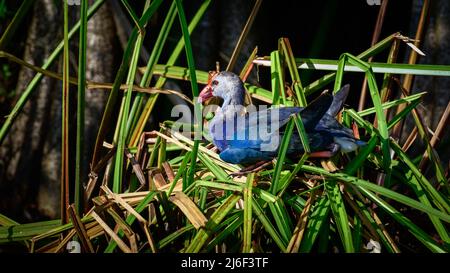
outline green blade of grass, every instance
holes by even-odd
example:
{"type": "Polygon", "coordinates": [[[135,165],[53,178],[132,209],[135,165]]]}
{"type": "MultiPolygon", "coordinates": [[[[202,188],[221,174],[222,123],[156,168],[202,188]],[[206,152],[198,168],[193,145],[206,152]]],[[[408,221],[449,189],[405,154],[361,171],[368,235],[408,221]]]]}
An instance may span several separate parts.
{"type": "MultiPolygon", "coordinates": [[[[62,225],[60,220],[58,220],[59,224],[55,227],[45,232],[41,233],[40,233],[32,238],[32,242],[36,242],[40,240],[58,235],[74,227],[72,222],[62,225]]],[[[49,226],[53,225],[52,222],[54,221],[43,221],[45,222],[41,222],[29,224],[24,224],[23,226],[27,225],[27,227],[39,227],[40,225],[45,226],[49,225],[49,226]]],[[[93,221],[94,220],[92,216],[84,216],[81,220],[82,224],[86,224],[93,221]]]]}
{"type": "MultiPolygon", "coordinates": [[[[190,72],[189,68],[178,66],[176,66],[172,64],[156,64],[154,70],[154,74],[162,77],[163,78],[182,80],[186,81],[190,81],[190,72]]],[[[207,84],[208,80],[208,72],[204,71],[196,70],[197,82],[203,84],[207,84]]],[[[179,41],[183,41],[182,39],[179,41]]]]}
{"type": "Polygon", "coordinates": [[[343,172],[347,174],[352,175],[356,172],[358,168],[360,168],[365,161],[369,155],[373,150],[378,142],[378,139],[376,135],[372,135],[366,146],[361,149],[358,153],[358,155],[351,160],[344,168],[343,172]]]}
{"type": "Polygon", "coordinates": [[[157,244],[157,248],[160,249],[164,248],[166,246],[184,234],[191,231],[195,230],[194,226],[190,224],[186,226],[185,226],[167,236],[160,240],[157,244]]]}
{"type": "Polygon", "coordinates": [[[387,124],[385,115],[381,105],[381,100],[377,85],[373,74],[370,68],[367,73],[369,92],[371,96],[376,112],[377,123],[380,134],[380,139],[383,156],[383,165],[386,175],[384,183],[388,188],[390,185],[390,178],[392,170],[391,167],[391,160],[390,153],[389,136],[387,124]]]}
{"type": "Polygon", "coordinates": [[[66,209],[68,208],[70,200],[69,185],[69,102],[69,49],[68,26],[69,22],[68,17],[68,5],[66,0],[64,3],[64,37],[63,60],[63,73],[62,96],[62,109],[61,146],[61,204],[60,208],[61,212],[60,216],[63,224],[68,222],[68,216],[66,213],[66,209]]]}
{"type": "Polygon", "coordinates": [[[126,126],[129,115],[129,113],[132,95],[132,86],[134,81],[135,75],[137,68],[137,64],[139,57],[140,52],[144,37],[139,33],[134,49],[131,60],[129,72],[127,78],[127,83],[129,87],[123,95],[122,101],[123,111],[121,117],[118,121],[120,123],[119,128],[119,134],[117,146],[117,150],[115,160],[114,174],[113,187],[113,192],[118,193],[122,192],[122,185],[124,162],[124,157],[126,142],[127,133],[126,130],[126,126]]]}
{"type": "Polygon", "coordinates": [[[279,55],[277,51],[273,51],[271,54],[271,74],[272,100],[272,105],[276,105],[279,104],[279,93],[280,95],[279,86],[280,86],[277,68],[279,65],[279,55]]]}
{"type": "Polygon", "coordinates": [[[252,191],[262,200],[268,203],[274,203],[277,199],[278,197],[274,195],[273,195],[267,191],[264,190],[257,187],[254,187],[252,191]]]}
{"type": "Polygon", "coordinates": [[[294,120],[292,119],[291,119],[286,126],[286,129],[283,136],[279,149],[277,160],[275,167],[274,173],[271,186],[269,191],[273,194],[276,195],[279,189],[280,185],[280,176],[283,166],[289,145],[292,136],[294,124],[294,120]]]}
{"type": "Polygon", "coordinates": [[[162,169],[162,165],[166,160],[166,146],[167,142],[166,139],[161,139],[158,155],[158,157],[157,168],[162,169]]]}
{"type": "Polygon", "coordinates": [[[0,226],[6,226],[19,225],[19,223],[8,217],[2,214],[0,214],[0,226]]]}
{"type": "MultiPolygon", "coordinates": [[[[230,180],[227,174],[223,169],[218,166],[210,159],[202,153],[198,153],[198,157],[201,161],[216,177],[218,179],[223,181],[230,180]]],[[[191,156],[191,162],[193,158],[191,156]]]]}
{"type": "Polygon", "coordinates": [[[128,13],[132,19],[136,26],[139,30],[139,32],[142,32],[142,30],[139,24],[139,19],[138,17],[132,8],[129,4],[127,0],[121,0],[122,3],[125,7],[128,13]]]}
{"type": "Polygon", "coordinates": [[[204,211],[206,209],[206,205],[208,190],[207,188],[201,188],[200,191],[200,195],[198,205],[201,211],[204,211]]]}
{"type": "Polygon", "coordinates": [[[280,190],[278,194],[278,196],[282,196],[285,191],[288,187],[289,185],[296,176],[299,171],[308,158],[308,154],[305,153],[300,159],[298,163],[296,164],[294,169],[287,175],[282,178],[280,182],[280,190]]]}
{"type": "Polygon", "coordinates": [[[289,242],[289,241],[292,236],[293,227],[292,222],[289,216],[286,211],[286,209],[282,200],[278,198],[275,202],[271,203],[269,203],[269,207],[274,219],[280,233],[284,241],[289,242]]]}
{"type": "Polygon", "coordinates": [[[329,213],[330,209],[330,202],[326,196],[322,196],[316,203],[309,217],[305,232],[299,249],[299,253],[306,253],[310,252],[316,240],[322,229],[325,222],[328,218],[329,213]]]}
{"type": "Polygon", "coordinates": [[[186,168],[189,161],[191,157],[189,155],[190,152],[188,152],[184,158],[177,172],[169,190],[167,193],[168,196],[170,196],[183,173],[185,173],[186,168]]]}
{"type": "Polygon", "coordinates": [[[411,112],[420,102],[420,100],[415,100],[417,101],[412,102],[393,118],[389,121],[388,126],[388,130],[392,129],[395,125],[405,118],[405,116],[411,112]]]}
{"type": "Polygon", "coordinates": [[[342,196],[340,192],[339,186],[335,180],[325,180],[325,187],[327,195],[330,201],[331,209],[335,219],[337,228],[344,247],[345,252],[349,253],[353,253],[355,250],[353,243],[352,234],[349,226],[347,213],[345,207],[342,196]]]}
{"type": "Polygon", "coordinates": [[[302,112],[298,113],[294,116],[294,120],[296,127],[297,131],[299,134],[301,142],[302,142],[303,148],[306,154],[310,153],[311,151],[311,149],[309,145],[309,141],[308,136],[304,127],[303,121],[302,121],[301,117],[301,113],[302,112]]]}
{"type": "MultiPolygon", "coordinates": [[[[450,65],[439,65],[417,64],[386,63],[374,62],[369,62],[372,68],[374,73],[379,74],[408,74],[430,76],[450,76],[450,65]]],[[[338,69],[338,65],[339,61],[335,60],[320,59],[302,58],[297,58],[296,60],[297,68],[300,69],[317,70],[330,71],[335,71],[338,69]]],[[[356,65],[347,65],[344,70],[346,72],[365,72],[365,70],[361,68],[356,65]]]]}
{"type": "Polygon", "coordinates": [[[246,182],[246,186],[244,190],[243,197],[244,195],[244,224],[243,228],[244,232],[243,237],[244,237],[243,242],[243,248],[242,252],[245,253],[250,253],[252,244],[251,245],[252,239],[251,240],[252,230],[252,192],[254,176],[254,173],[252,173],[247,176],[246,182]]]}
{"type": "Polygon", "coordinates": [[[155,142],[155,145],[154,145],[152,150],[151,150],[149,159],[147,164],[147,168],[151,168],[153,166],[157,156],[157,151],[159,151],[159,148],[161,144],[161,137],[158,135],[155,142]]]}
{"type": "MultiPolygon", "coordinates": [[[[188,29],[188,26],[181,0],[175,0],[183,36],[188,66],[189,67],[191,84],[193,98],[198,97],[199,93],[197,82],[196,72],[195,67],[195,63],[191,44],[190,33],[188,29]]],[[[191,157],[191,165],[188,172],[188,185],[192,183],[194,179],[195,170],[196,166],[196,160],[198,152],[199,142],[198,130],[196,130],[196,135],[192,152],[191,157]]],[[[196,105],[194,107],[195,112],[194,116],[195,120],[195,125],[198,126],[201,124],[201,104],[195,101],[196,105]]]]}
{"type": "Polygon", "coordinates": [[[331,245],[332,235],[334,233],[336,233],[335,230],[334,226],[332,222],[331,221],[328,225],[324,225],[322,228],[321,232],[319,234],[317,250],[318,253],[327,253],[330,243],[331,245]]]}
{"type": "MultiPolygon", "coordinates": [[[[243,192],[244,190],[242,185],[237,185],[226,183],[219,182],[215,181],[210,181],[198,180],[194,182],[195,186],[201,186],[215,188],[219,189],[232,191],[237,192],[243,192]]],[[[186,192],[190,192],[192,188],[191,185],[187,190],[186,188],[186,192]]]]}
{"type": "Polygon", "coordinates": [[[82,215],[83,210],[82,206],[83,202],[82,198],[83,194],[82,174],[83,154],[84,150],[85,108],[86,68],[87,37],[87,14],[88,4],[87,0],[81,0],[80,22],[79,45],[78,77],[77,109],[77,124],[76,147],[75,177],[75,193],[74,199],[76,212],[80,215],[82,215]]]}
{"type": "Polygon", "coordinates": [[[356,216],[353,219],[354,222],[353,223],[354,228],[352,238],[353,236],[353,240],[354,248],[356,252],[360,252],[362,247],[362,223],[360,218],[356,216]]]}
{"type": "Polygon", "coordinates": [[[260,221],[269,235],[270,235],[273,241],[275,242],[282,252],[285,252],[288,243],[281,237],[265,214],[263,210],[256,200],[253,197],[252,207],[253,205],[253,211],[260,221]]]}
{"type": "MultiPolygon", "coordinates": [[[[421,93],[414,94],[409,96],[383,103],[382,106],[383,110],[386,110],[404,103],[413,102],[420,100],[427,92],[419,92],[421,93]]],[[[376,111],[374,107],[370,107],[372,108],[367,108],[361,111],[357,112],[361,117],[362,117],[375,113],[376,111]]]]}
{"type": "Polygon", "coordinates": [[[54,220],[24,224],[20,224],[10,225],[0,227],[0,243],[12,242],[17,241],[22,241],[30,239],[38,234],[42,234],[58,227],[61,225],[61,219],[56,219],[58,220],[54,220]]]}
{"type": "Polygon", "coordinates": [[[302,85],[301,81],[294,56],[292,50],[289,40],[286,38],[280,38],[279,42],[279,46],[282,51],[285,58],[285,61],[290,73],[293,84],[293,86],[296,96],[297,101],[299,106],[303,107],[307,107],[307,102],[304,94],[302,85]]]}
{"type": "Polygon", "coordinates": [[[228,219],[226,219],[230,221],[224,221],[221,223],[229,222],[224,229],[213,238],[208,244],[205,248],[206,252],[211,252],[215,246],[221,243],[228,237],[234,233],[237,228],[243,224],[243,218],[242,214],[237,214],[232,216],[228,219]]]}
{"type": "Polygon", "coordinates": [[[200,251],[208,239],[211,235],[211,231],[215,229],[225,217],[233,208],[238,200],[241,199],[241,195],[235,193],[230,195],[226,200],[220,207],[216,209],[207,223],[205,228],[201,228],[194,237],[192,241],[185,251],[187,253],[196,253],[200,251]]]}

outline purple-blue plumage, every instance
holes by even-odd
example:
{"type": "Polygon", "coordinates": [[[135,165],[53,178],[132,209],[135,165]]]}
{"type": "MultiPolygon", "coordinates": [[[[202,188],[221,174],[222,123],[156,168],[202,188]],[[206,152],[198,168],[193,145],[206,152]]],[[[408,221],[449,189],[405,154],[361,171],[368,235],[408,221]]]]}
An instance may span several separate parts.
{"type": "MultiPolygon", "coordinates": [[[[220,72],[212,78],[211,82],[201,91],[199,100],[202,102],[211,97],[219,97],[224,100],[221,107],[209,124],[209,132],[215,146],[219,149],[221,160],[235,164],[248,163],[269,160],[277,156],[279,147],[284,134],[284,128],[292,115],[300,113],[310,143],[311,151],[330,151],[334,153],[340,150],[346,152],[355,150],[363,143],[355,139],[351,130],[341,125],[334,117],[342,108],[349,91],[349,85],[345,85],[334,97],[326,93],[320,96],[305,108],[299,107],[283,107],[249,112],[243,107],[245,95],[245,88],[240,78],[232,72],[220,72]]],[[[293,157],[301,155],[304,151],[298,134],[294,133],[288,146],[287,155],[293,157]]]]}

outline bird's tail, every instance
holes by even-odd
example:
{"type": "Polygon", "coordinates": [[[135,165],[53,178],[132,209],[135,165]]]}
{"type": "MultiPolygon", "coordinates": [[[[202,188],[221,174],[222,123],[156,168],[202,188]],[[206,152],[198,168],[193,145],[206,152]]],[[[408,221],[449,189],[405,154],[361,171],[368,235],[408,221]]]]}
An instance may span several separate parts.
{"type": "Polygon", "coordinates": [[[349,93],[350,84],[346,84],[338,91],[337,91],[333,97],[333,99],[332,103],[328,109],[327,112],[330,116],[335,117],[343,107],[345,101],[349,93]]]}

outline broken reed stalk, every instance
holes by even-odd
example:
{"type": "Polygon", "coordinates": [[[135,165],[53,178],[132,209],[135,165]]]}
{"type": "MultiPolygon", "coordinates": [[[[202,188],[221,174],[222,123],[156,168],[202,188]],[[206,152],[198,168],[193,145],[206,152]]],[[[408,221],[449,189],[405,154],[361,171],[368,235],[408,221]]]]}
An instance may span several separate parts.
{"type": "MultiPolygon", "coordinates": [[[[415,37],[414,46],[419,47],[424,36],[425,30],[425,26],[428,20],[429,14],[430,0],[424,0],[419,20],[417,28],[415,37]]],[[[404,90],[407,90],[409,96],[409,90],[411,90],[414,78],[414,75],[408,73],[403,80],[403,86],[402,84],[404,90]]],[[[393,130],[392,134],[395,139],[400,139],[403,129],[404,121],[402,121],[396,125],[393,130]]],[[[408,64],[415,64],[418,60],[418,54],[415,50],[411,50],[408,61],[408,64]]],[[[401,112],[405,108],[404,104],[397,107],[397,114],[401,112]]]]}

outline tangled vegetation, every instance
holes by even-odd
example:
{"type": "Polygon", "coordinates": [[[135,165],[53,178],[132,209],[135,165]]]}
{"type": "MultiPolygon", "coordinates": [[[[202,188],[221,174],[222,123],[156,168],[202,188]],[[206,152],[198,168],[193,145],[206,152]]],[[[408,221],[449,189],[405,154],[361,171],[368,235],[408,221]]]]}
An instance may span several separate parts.
{"type": "MultiPolygon", "coordinates": [[[[110,84],[91,82],[85,78],[87,21],[105,1],[97,0],[88,9],[87,0],[81,0],[81,20],[69,30],[65,3],[64,39],[41,67],[36,67],[6,52],[0,52],[0,57],[9,59],[36,71],[35,79],[27,86],[1,128],[0,140],[4,139],[11,125],[43,77],[55,77],[63,82],[63,98],[67,97],[70,83],[78,86],[77,116],[77,161],[72,163],[68,159],[68,136],[76,133],[68,131],[68,102],[63,100],[61,183],[61,219],[34,223],[20,224],[0,213],[0,243],[7,244],[14,242],[24,244],[30,252],[64,252],[69,241],[78,240],[84,252],[291,252],[390,252],[414,251],[449,252],[448,224],[450,220],[449,188],[447,174],[434,148],[434,142],[416,109],[425,92],[412,94],[406,89],[402,98],[393,100],[390,90],[395,83],[403,86],[395,75],[404,74],[450,76],[450,66],[405,64],[395,63],[396,53],[401,46],[411,46],[414,41],[396,32],[356,56],[344,52],[336,61],[302,58],[295,58],[287,38],[280,38],[278,47],[265,57],[258,57],[256,48],[240,74],[244,80],[259,65],[261,72],[270,72],[272,85],[263,87],[244,83],[251,101],[271,105],[291,105],[306,106],[317,93],[330,86],[335,92],[346,82],[345,73],[354,72],[367,79],[371,105],[360,111],[346,107],[339,116],[342,123],[353,130],[358,138],[368,143],[358,151],[346,154],[340,153],[329,159],[309,159],[308,147],[297,163],[285,158],[290,135],[297,130],[304,134],[295,117],[289,123],[277,158],[264,170],[241,177],[228,176],[243,167],[223,162],[207,140],[194,140],[172,129],[173,121],[160,123],[160,131],[143,131],[151,113],[164,106],[157,104],[160,94],[176,94],[193,103],[186,95],[163,88],[167,79],[190,81],[192,97],[198,97],[198,85],[208,83],[208,72],[196,70],[190,37],[212,0],[205,0],[188,24],[181,0],[172,1],[146,67],[137,67],[146,25],[164,1],[151,0],[140,16],[123,0],[135,25],[114,82],[110,84]],[[109,98],[98,133],[88,182],[80,175],[81,157],[83,146],[83,118],[85,89],[94,87],[109,89],[109,98]],[[407,155],[415,133],[401,146],[395,136],[397,128],[408,116],[413,116],[417,130],[416,134],[425,145],[424,157],[412,158],[407,155]],[[159,58],[165,47],[169,31],[178,20],[183,32],[168,61],[161,65],[159,58]],[[69,77],[69,39],[75,39],[79,34],[78,77],[69,77]],[[332,70],[328,74],[312,82],[301,82],[298,69],[317,69],[332,70]],[[64,60],[63,75],[48,70],[49,65],[62,53],[64,60]],[[368,62],[369,58],[389,50],[389,58],[383,63],[368,62]],[[183,52],[187,56],[188,67],[175,66],[183,52]],[[76,179],[69,178],[69,168],[75,168],[76,179]],[[114,130],[114,139],[107,139],[107,130],[114,130]],[[140,84],[133,84],[138,73],[142,75],[140,84]],[[383,81],[376,80],[375,74],[383,74],[383,81]],[[120,113],[113,110],[120,103],[120,113]],[[69,186],[69,181],[75,181],[75,186],[69,186]]],[[[358,88],[353,88],[349,93],[359,97],[358,88]]],[[[203,121],[196,120],[191,129],[196,129],[203,121]]],[[[22,16],[20,8],[15,16],[22,16]]],[[[445,125],[445,112],[442,121],[445,125]]]]}

